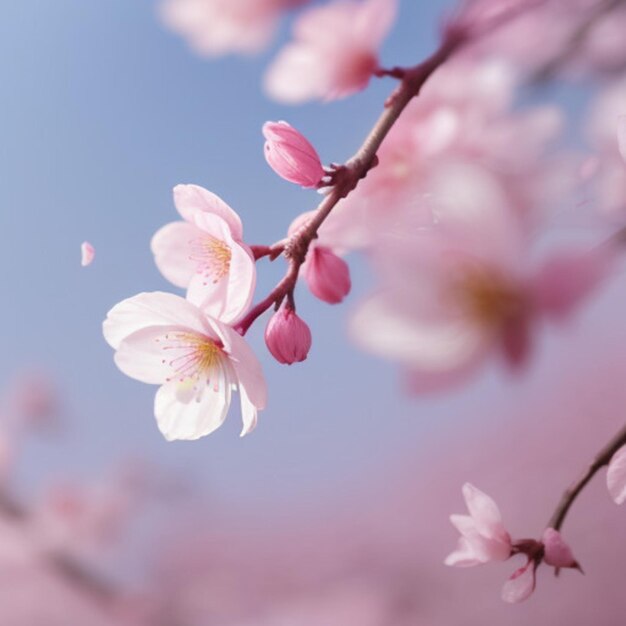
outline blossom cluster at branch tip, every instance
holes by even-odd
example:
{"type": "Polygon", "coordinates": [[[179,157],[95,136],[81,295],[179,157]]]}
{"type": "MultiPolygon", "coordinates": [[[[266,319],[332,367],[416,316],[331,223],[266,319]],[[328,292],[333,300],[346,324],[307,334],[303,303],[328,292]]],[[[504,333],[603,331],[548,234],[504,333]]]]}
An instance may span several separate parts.
{"type": "Polygon", "coordinates": [[[264,147],[264,152],[267,162],[276,173],[287,181],[300,185],[305,188],[314,188],[319,186],[325,174],[320,158],[316,150],[307,139],[287,122],[280,121],[278,122],[266,122],[263,127],[263,134],[266,140],[264,147]]]}
{"type": "Polygon", "coordinates": [[[293,41],[284,46],[270,67],[265,78],[265,88],[269,95],[279,101],[291,104],[296,104],[311,100],[332,100],[345,97],[365,88],[378,68],[378,50],[394,22],[397,6],[396,0],[334,0],[326,4],[310,8],[297,18],[293,28],[293,41]]]}
{"type": "Polygon", "coordinates": [[[563,568],[572,568],[582,571],[571,550],[558,531],[550,527],[544,531],[541,541],[531,539],[513,540],[503,524],[499,508],[490,497],[469,483],[465,483],[462,490],[469,515],[451,515],[450,520],[461,535],[458,542],[457,549],[446,558],[445,564],[451,566],[468,567],[495,561],[504,561],[517,554],[526,556],[526,563],[513,572],[502,588],[502,599],[509,603],[516,603],[526,600],[534,591],[536,584],[536,570],[542,562],[555,568],[556,573],[563,568]]]}
{"type": "Polygon", "coordinates": [[[270,352],[279,363],[290,365],[297,362],[302,362],[307,358],[312,342],[311,332],[308,326],[295,312],[290,306],[284,305],[272,315],[268,322],[265,332],[265,342],[270,352]]]}

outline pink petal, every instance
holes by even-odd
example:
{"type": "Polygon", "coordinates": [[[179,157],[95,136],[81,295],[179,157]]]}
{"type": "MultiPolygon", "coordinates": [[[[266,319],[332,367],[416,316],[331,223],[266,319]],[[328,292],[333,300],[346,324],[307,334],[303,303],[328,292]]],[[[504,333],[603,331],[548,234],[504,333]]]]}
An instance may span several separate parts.
{"type": "Polygon", "coordinates": [[[192,222],[194,215],[198,212],[205,212],[217,215],[227,222],[230,228],[232,237],[237,240],[242,240],[243,236],[243,229],[241,220],[236,212],[218,196],[200,186],[191,184],[180,184],[175,187],[173,191],[175,205],[182,217],[186,220],[192,222]]]}
{"type": "Polygon", "coordinates": [[[579,567],[568,544],[563,539],[560,533],[556,530],[552,528],[547,528],[543,534],[542,540],[544,544],[544,562],[547,564],[557,568],[562,568],[579,567]]]}
{"type": "Polygon", "coordinates": [[[444,564],[449,566],[462,567],[471,567],[477,565],[483,564],[484,561],[478,558],[474,551],[471,543],[464,537],[460,537],[458,541],[457,549],[445,558],[444,564]]]}
{"type": "Polygon", "coordinates": [[[178,287],[186,288],[196,271],[197,263],[190,258],[190,248],[191,242],[199,238],[202,233],[194,224],[180,221],[167,224],[156,232],[151,241],[151,249],[155,257],[155,263],[164,277],[178,287]]]}
{"type": "Polygon", "coordinates": [[[620,505],[626,502],[626,446],[623,446],[614,454],[608,466],[607,479],[607,486],[610,494],[616,504],[620,505]]]}
{"type": "Polygon", "coordinates": [[[153,326],[180,326],[208,336],[213,336],[213,332],[207,322],[205,317],[198,308],[180,296],[162,292],[139,293],[117,304],[108,312],[107,317],[103,324],[103,331],[106,341],[115,349],[119,348],[122,341],[134,332],[153,326]]]}
{"type": "Polygon", "coordinates": [[[525,600],[533,593],[535,586],[535,567],[533,562],[529,561],[525,566],[515,571],[503,587],[501,596],[504,601],[510,603],[517,603],[525,600]]]}
{"type": "Polygon", "coordinates": [[[505,539],[509,536],[502,523],[501,515],[499,509],[493,499],[469,483],[465,483],[462,489],[463,495],[469,512],[474,521],[479,532],[484,536],[499,539],[505,539]]]}
{"type": "Polygon", "coordinates": [[[549,258],[538,271],[533,279],[532,290],[536,304],[540,311],[555,319],[565,319],[592,294],[607,277],[612,267],[615,257],[614,251],[605,246],[588,250],[570,250],[562,252],[549,258]]]}
{"type": "Polygon", "coordinates": [[[90,265],[93,261],[95,257],[95,248],[88,242],[86,241],[81,244],[81,265],[84,267],[90,265]]]}
{"type": "Polygon", "coordinates": [[[626,163],[626,115],[622,115],[624,116],[620,116],[618,123],[618,132],[617,130],[618,138],[618,143],[620,154],[626,163]]]}

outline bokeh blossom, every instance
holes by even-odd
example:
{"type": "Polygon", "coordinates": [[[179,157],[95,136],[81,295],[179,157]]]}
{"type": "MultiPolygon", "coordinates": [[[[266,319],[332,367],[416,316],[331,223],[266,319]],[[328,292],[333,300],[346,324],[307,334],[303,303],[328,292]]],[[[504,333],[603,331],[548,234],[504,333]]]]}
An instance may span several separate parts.
{"type": "Polygon", "coordinates": [[[392,25],[396,14],[396,0],[333,0],[326,4],[306,10],[297,20],[293,28],[293,41],[284,46],[268,70],[265,79],[266,90],[270,96],[281,102],[296,104],[310,100],[332,100],[348,96],[366,87],[370,79],[378,68],[378,50],[392,25]]]}

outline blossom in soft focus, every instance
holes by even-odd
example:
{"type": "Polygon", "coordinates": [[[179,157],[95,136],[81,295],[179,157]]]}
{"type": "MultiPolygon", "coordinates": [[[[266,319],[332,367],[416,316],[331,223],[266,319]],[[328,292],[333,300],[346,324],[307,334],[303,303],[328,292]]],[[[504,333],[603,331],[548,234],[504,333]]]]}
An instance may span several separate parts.
{"type": "Polygon", "coordinates": [[[526,232],[518,218],[508,209],[505,196],[494,179],[478,168],[464,166],[465,174],[456,173],[456,190],[444,194],[438,209],[438,223],[432,227],[417,229],[407,223],[400,223],[381,245],[379,262],[382,278],[380,290],[364,302],[353,317],[351,329],[355,341],[367,350],[404,364],[409,372],[410,383],[415,391],[435,390],[458,383],[474,371],[494,349],[512,369],[518,369],[525,364],[531,352],[533,331],[544,319],[556,322],[566,319],[598,286],[608,273],[613,255],[609,249],[569,250],[552,255],[542,264],[531,263],[526,232]]]}
{"type": "Polygon", "coordinates": [[[235,322],[248,308],[252,299],[256,280],[256,269],[252,253],[242,240],[243,235],[241,219],[227,204],[216,195],[198,185],[179,185],[174,188],[174,203],[184,220],[165,225],[154,235],[151,244],[157,266],[164,276],[174,284],[187,290],[187,298],[199,307],[208,315],[227,323],[235,322]]]}
{"type": "Polygon", "coordinates": [[[347,263],[329,248],[317,244],[309,250],[307,261],[303,269],[303,275],[311,293],[321,300],[331,304],[340,303],[349,294],[351,287],[350,271],[347,263]]]}
{"type": "Polygon", "coordinates": [[[512,544],[510,536],[502,522],[500,511],[495,503],[491,498],[469,483],[465,483],[462,490],[469,515],[451,515],[450,520],[461,535],[456,550],[446,558],[445,564],[450,566],[467,567],[494,561],[500,561],[508,559],[511,555],[512,544]]]}
{"type": "Polygon", "coordinates": [[[185,38],[193,49],[199,54],[213,57],[233,53],[251,54],[259,52],[269,44],[275,32],[282,11],[292,6],[303,4],[301,0],[165,0],[161,7],[162,19],[167,26],[185,38]]]}
{"type": "Polygon", "coordinates": [[[626,502],[626,445],[615,452],[609,464],[606,479],[609,492],[616,504],[620,505],[626,502]]]}
{"type": "Polygon", "coordinates": [[[266,385],[260,364],[243,338],[230,327],[207,315],[191,302],[172,294],[155,292],[140,294],[121,302],[111,309],[103,325],[104,337],[115,350],[115,363],[126,375],[146,383],[161,385],[155,397],[155,414],[158,426],[166,439],[196,439],[212,432],[224,422],[231,402],[231,390],[239,390],[243,423],[242,435],[249,433],[256,426],[258,409],[264,409],[266,402],[266,385]]]}
{"type": "Polygon", "coordinates": [[[621,156],[626,163],[626,115],[621,115],[618,121],[618,129],[617,133],[618,137],[618,144],[621,156]]]}
{"type": "Polygon", "coordinates": [[[573,568],[580,569],[580,566],[574,557],[571,549],[567,543],[562,538],[561,533],[553,528],[546,528],[543,534],[542,539],[544,547],[544,555],[543,560],[546,564],[554,567],[558,569],[563,568],[573,568]]]}
{"type": "Polygon", "coordinates": [[[272,169],[280,176],[288,181],[298,184],[305,188],[316,188],[325,174],[318,153],[308,140],[294,128],[285,121],[279,122],[266,122],[263,127],[263,133],[266,140],[264,147],[265,158],[272,169]]]}
{"type": "Polygon", "coordinates": [[[283,364],[291,364],[305,360],[311,347],[312,339],[311,332],[307,324],[297,315],[293,309],[287,306],[283,306],[273,314],[268,323],[265,332],[265,342],[268,348],[277,361],[283,364]]]}
{"type": "Polygon", "coordinates": [[[324,5],[309,9],[298,18],[294,26],[293,40],[282,49],[270,67],[265,78],[265,86],[269,95],[279,101],[294,104],[316,99],[329,100],[346,97],[366,87],[372,75],[378,68],[378,50],[391,27],[396,13],[396,0],[335,0],[324,5]]]}
{"type": "Polygon", "coordinates": [[[12,382],[6,397],[7,410],[9,418],[18,429],[29,428],[46,430],[57,425],[60,411],[61,402],[58,389],[49,375],[42,371],[34,370],[20,373],[12,382]]]}

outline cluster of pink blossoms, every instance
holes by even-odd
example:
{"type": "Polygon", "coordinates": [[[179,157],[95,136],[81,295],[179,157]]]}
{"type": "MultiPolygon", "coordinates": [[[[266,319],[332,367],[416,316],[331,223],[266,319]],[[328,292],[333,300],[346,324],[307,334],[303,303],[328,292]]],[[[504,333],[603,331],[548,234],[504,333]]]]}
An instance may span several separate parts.
{"type": "Polygon", "coordinates": [[[526,556],[526,563],[512,574],[502,589],[502,597],[505,602],[516,603],[527,599],[535,589],[536,581],[536,571],[541,563],[554,567],[556,572],[563,568],[574,568],[582,571],[571,550],[556,529],[548,528],[544,531],[541,541],[531,539],[513,540],[503,524],[500,512],[496,504],[491,498],[468,482],[463,487],[463,494],[469,515],[451,515],[450,520],[461,535],[456,550],[446,558],[445,564],[451,566],[468,567],[495,561],[504,561],[518,554],[526,556]]]}
{"type": "MultiPolygon", "coordinates": [[[[155,397],[154,413],[160,430],[167,439],[196,439],[212,432],[224,422],[231,403],[231,391],[239,391],[244,436],[256,427],[258,411],[266,406],[267,391],[261,365],[243,337],[249,325],[244,319],[250,308],[256,281],[255,253],[243,240],[242,223],[237,213],[215,194],[197,185],[178,185],[174,190],[174,202],[182,220],[165,225],[153,237],[151,245],[157,267],[166,279],[186,291],[186,297],[161,292],[143,293],[123,301],[110,310],[103,325],[104,337],[115,351],[115,363],[125,374],[142,382],[160,386],[155,397]]],[[[332,173],[328,176],[314,148],[303,136],[285,122],[268,123],[264,126],[266,158],[275,171],[287,180],[309,188],[332,183],[332,173]]],[[[276,310],[266,327],[265,338],[268,349],[280,363],[289,364],[306,360],[312,341],[310,328],[296,315],[292,292],[275,299],[263,311],[275,304],[276,310]]],[[[347,264],[328,248],[313,243],[308,249],[302,271],[312,293],[328,303],[339,303],[352,288],[347,264]]],[[[298,228],[307,227],[304,219],[298,228]]]]}

